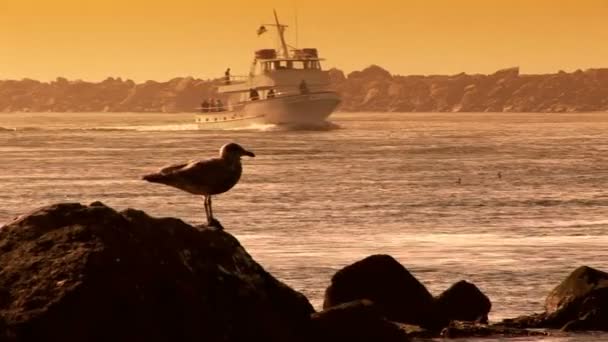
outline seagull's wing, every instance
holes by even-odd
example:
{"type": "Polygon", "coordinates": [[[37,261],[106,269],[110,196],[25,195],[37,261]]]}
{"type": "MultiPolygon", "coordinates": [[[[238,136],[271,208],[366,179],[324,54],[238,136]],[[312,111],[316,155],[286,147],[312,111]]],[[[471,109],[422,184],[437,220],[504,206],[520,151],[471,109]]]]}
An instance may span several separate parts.
{"type": "Polygon", "coordinates": [[[219,158],[214,158],[193,163],[172,173],[170,177],[174,180],[175,184],[180,184],[180,188],[184,189],[189,188],[189,192],[204,194],[218,194],[229,190],[237,183],[241,175],[241,167],[236,168],[219,158]]]}
{"type": "Polygon", "coordinates": [[[157,173],[146,176],[142,179],[152,182],[166,184],[194,194],[205,195],[211,195],[226,192],[236,184],[240,178],[242,169],[240,168],[240,164],[236,167],[219,158],[213,158],[211,159],[203,160],[167,166],[157,173]]]}
{"type": "Polygon", "coordinates": [[[188,161],[190,162],[168,165],[162,168],[156,172],[143,176],[143,179],[148,181],[155,182],[159,182],[165,179],[172,174],[184,168],[193,163],[193,161],[188,161]]]}
{"type": "Polygon", "coordinates": [[[195,180],[202,183],[223,181],[229,172],[226,164],[221,158],[213,158],[211,159],[194,161],[178,167],[172,169],[171,173],[176,177],[182,178],[190,180],[195,180]]]}
{"type": "Polygon", "coordinates": [[[158,171],[158,173],[163,174],[168,174],[174,172],[187,166],[194,162],[192,161],[188,161],[190,162],[174,164],[166,166],[162,168],[158,171]]]}

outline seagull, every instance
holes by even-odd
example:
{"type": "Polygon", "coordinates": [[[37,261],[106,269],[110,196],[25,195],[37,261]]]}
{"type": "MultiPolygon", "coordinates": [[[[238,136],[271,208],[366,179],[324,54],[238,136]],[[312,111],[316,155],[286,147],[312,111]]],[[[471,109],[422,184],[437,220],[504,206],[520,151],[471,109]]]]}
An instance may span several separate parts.
{"type": "Polygon", "coordinates": [[[150,182],[163,184],[171,186],[195,195],[203,195],[205,210],[208,226],[214,226],[218,228],[223,229],[220,223],[213,216],[211,202],[211,196],[223,193],[231,189],[239,180],[242,172],[241,157],[244,156],[255,157],[254,153],[246,150],[236,143],[228,143],[221,147],[219,153],[219,157],[204,160],[194,161],[167,166],[154,173],[143,176],[142,179],[150,182]]]}

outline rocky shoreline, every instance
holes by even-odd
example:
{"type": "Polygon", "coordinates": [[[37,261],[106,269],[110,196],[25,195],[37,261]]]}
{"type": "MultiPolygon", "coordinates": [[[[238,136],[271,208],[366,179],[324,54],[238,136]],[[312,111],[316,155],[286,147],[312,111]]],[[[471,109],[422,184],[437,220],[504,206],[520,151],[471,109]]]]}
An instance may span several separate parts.
{"type": "MultiPolygon", "coordinates": [[[[345,74],[336,68],[329,71],[332,84],[342,97],[341,111],[354,112],[365,111],[374,112],[608,112],[608,68],[581,70],[569,73],[561,71],[554,74],[530,75],[520,74],[519,68],[504,69],[488,75],[463,73],[455,75],[406,76],[394,75],[379,66],[373,65],[363,70],[345,74]]],[[[148,81],[141,83],[111,77],[101,82],[74,81],[59,77],[53,82],[42,82],[30,79],[16,80],[0,80],[0,113],[21,112],[195,112],[204,98],[217,98],[226,99],[216,93],[217,86],[222,84],[222,80],[205,80],[188,77],[180,77],[164,82],[148,81]]]]}
{"type": "Polygon", "coordinates": [[[41,208],[20,217],[0,228],[0,341],[297,341],[408,341],[422,338],[495,337],[565,335],[580,331],[608,331],[608,273],[584,266],[577,268],[547,296],[544,313],[487,323],[492,301],[472,283],[459,281],[435,298],[403,265],[388,255],[371,255],[336,272],[327,288],[322,311],[316,312],[305,296],[276,279],[254,260],[233,236],[225,231],[203,226],[193,227],[176,218],[154,218],[141,211],[130,209],[118,212],[98,202],[87,205],[63,203],[41,208]]]}

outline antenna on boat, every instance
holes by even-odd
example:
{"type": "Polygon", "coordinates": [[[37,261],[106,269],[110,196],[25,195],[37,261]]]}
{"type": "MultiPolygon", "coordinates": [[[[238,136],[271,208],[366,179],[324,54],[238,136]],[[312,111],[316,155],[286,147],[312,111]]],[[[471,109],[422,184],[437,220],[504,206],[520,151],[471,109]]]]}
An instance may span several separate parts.
{"type": "Polygon", "coordinates": [[[299,45],[298,42],[298,10],[296,6],[295,11],[295,45],[296,49],[297,49],[299,45]]]}
{"type": "Polygon", "coordinates": [[[285,28],[288,26],[284,25],[280,25],[277,14],[275,9],[273,9],[276,24],[279,35],[280,38],[283,51],[284,58],[289,58],[289,54],[286,42],[285,41],[284,34],[285,28]]]}

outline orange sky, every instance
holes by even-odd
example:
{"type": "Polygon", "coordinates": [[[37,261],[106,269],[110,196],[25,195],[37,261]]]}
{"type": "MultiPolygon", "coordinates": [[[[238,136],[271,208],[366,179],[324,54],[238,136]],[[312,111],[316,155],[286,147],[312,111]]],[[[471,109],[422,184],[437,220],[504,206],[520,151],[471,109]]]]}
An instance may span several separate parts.
{"type": "Polygon", "coordinates": [[[317,47],[327,60],[324,67],[334,66],[349,72],[376,63],[397,74],[454,74],[462,71],[488,73],[501,68],[520,65],[523,73],[542,73],[593,67],[608,67],[608,0],[403,0],[399,1],[315,0],[216,0],[0,0],[0,79],[19,79],[25,77],[47,80],[60,76],[90,80],[100,80],[112,75],[141,81],[148,79],[165,80],[176,76],[215,77],[221,75],[226,67],[231,66],[234,74],[246,73],[254,49],[275,45],[274,36],[266,34],[259,38],[254,34],[259,24],[271,21],[273,7],[289,26],[288,39],[295,44],[294,15],[297,6],[299,22],[299,47],[317,47]]]}

